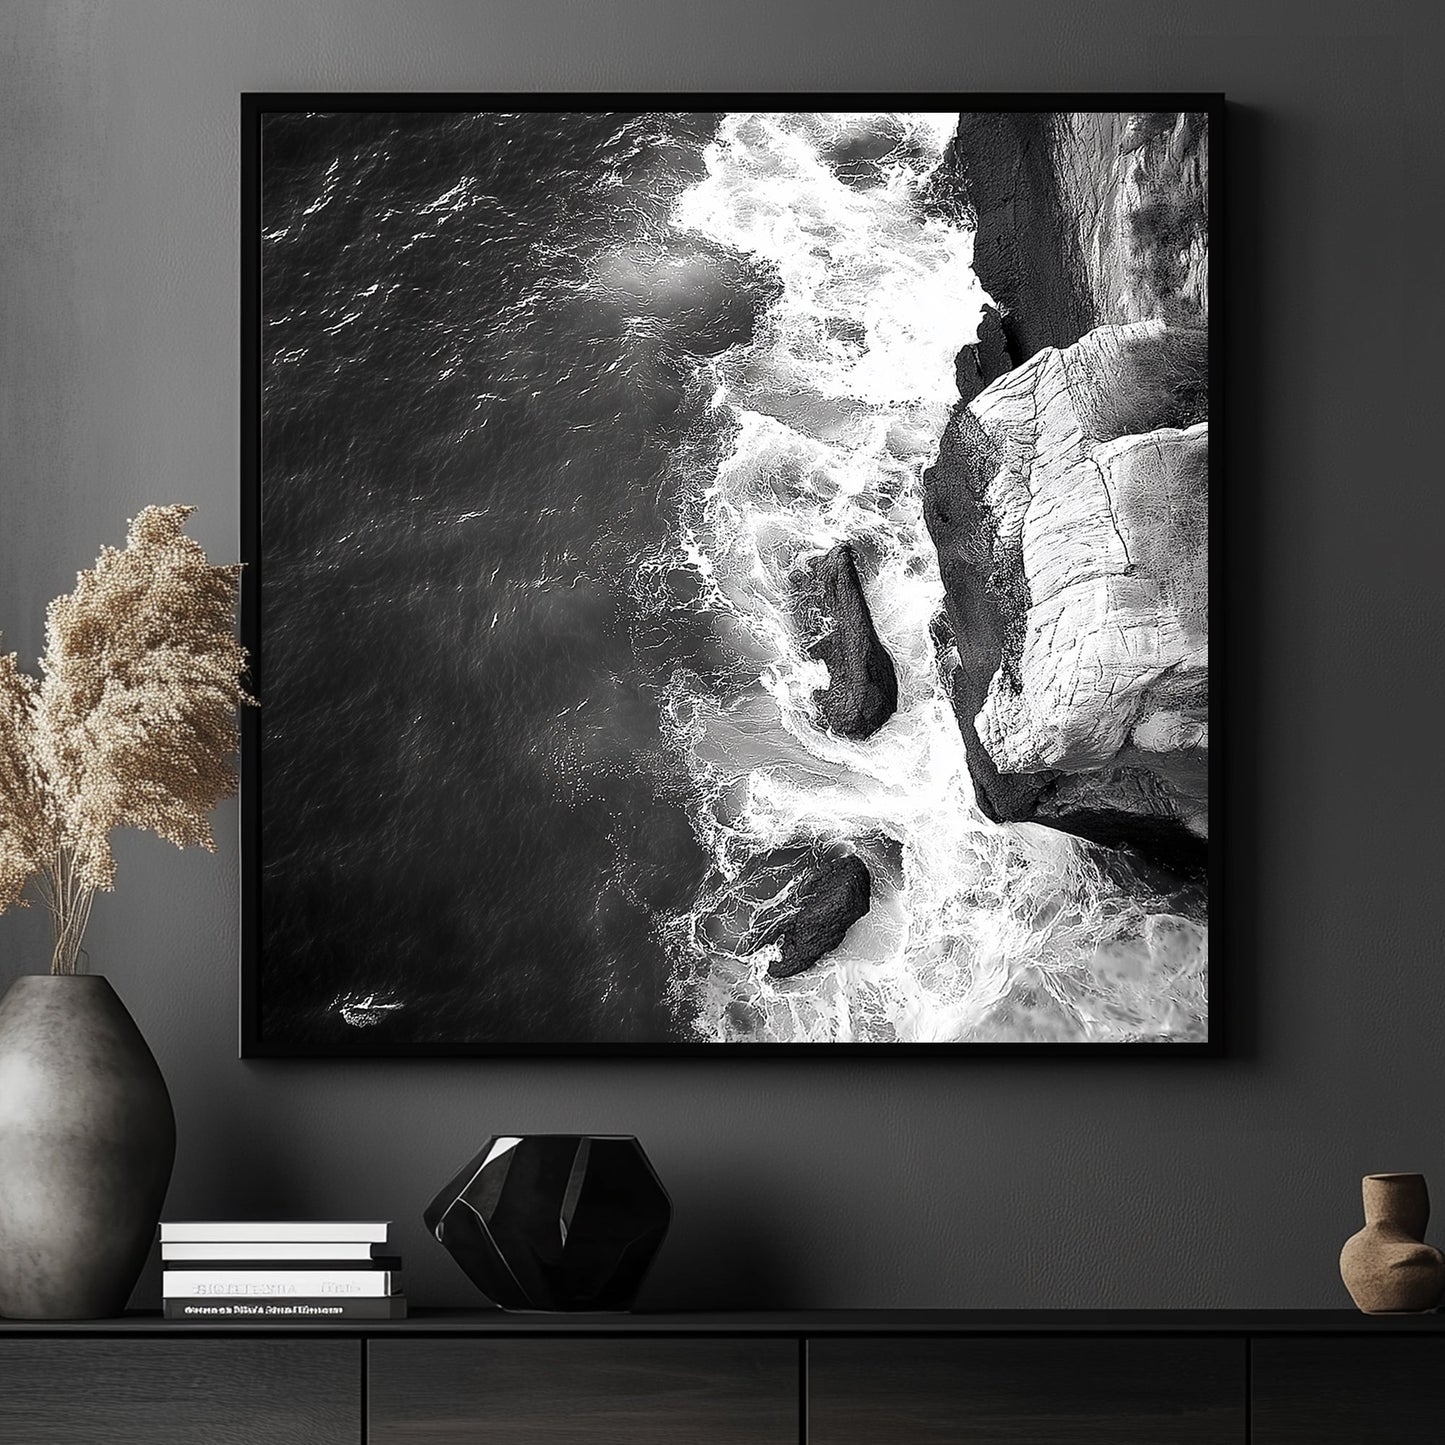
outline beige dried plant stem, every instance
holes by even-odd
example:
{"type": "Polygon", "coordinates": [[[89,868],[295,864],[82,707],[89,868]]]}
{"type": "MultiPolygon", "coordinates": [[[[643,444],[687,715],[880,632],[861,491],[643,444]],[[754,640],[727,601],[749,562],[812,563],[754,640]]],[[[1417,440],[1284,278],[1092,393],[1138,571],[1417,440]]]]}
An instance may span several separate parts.
{"type": "Polygon", "coordinates": [[[182,532],[190,507],[148,507],[132,521],[125,549],[104,548],[93,569],[79,573],[74,591],[51,602],[39,684],[18,671],[13,655],[0,660],[0,909],[17,902],[30,879],[51,914],[54,934],[52,973],[74,973],[83,969],[82,945],[95,893],[112,889],[116,870],[109,834],[121,825],[146,828],[181,846],[194,843],[215,850],[208,817],[215,806],[236,791],[237,706],[251,701],[242,684],[247,658],[234,633],[239,567],[210,566],[202,548],[182,532]]]}

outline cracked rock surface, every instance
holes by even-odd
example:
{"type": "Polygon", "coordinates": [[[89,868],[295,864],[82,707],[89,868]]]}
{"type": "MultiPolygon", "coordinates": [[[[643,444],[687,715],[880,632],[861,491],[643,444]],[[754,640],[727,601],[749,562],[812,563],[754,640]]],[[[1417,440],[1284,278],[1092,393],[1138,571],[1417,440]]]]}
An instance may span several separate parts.
{"type": "Polygon", "coordinates": [[[1182,872],[1202,866],[1208,834],[1208,426],[1189,417],[1202,409],[1203,334],[1152,321],[1097,328],[1069,347],[1044,349],[984,390],[952,419],[936,466],[925,475],[926,518],[940,558],[950,624],[959,644],[952,692],[981,808],[997,821],[1036,821],[1112,846],[1126,845],[1182,872]]]}

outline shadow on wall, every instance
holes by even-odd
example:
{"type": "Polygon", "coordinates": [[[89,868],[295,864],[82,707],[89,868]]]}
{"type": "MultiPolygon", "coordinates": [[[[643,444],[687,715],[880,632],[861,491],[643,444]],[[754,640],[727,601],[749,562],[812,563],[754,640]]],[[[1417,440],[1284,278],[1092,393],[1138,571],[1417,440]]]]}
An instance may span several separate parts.
{"type": "Polygon", "coordinates": [[[702,1197],[689,1195],[687,1209],[675,1212],[673,1231],[663,1248],[641,1301],[644,1309],[775,1309],[801,1306],[808,1293],[798,1267],[796,1241],[790,1250],[791,1230],[780,1225],[775,1206],[770,1206],[768,1189],[752,1195],[715,1190],[702,1197]]]}
{"type": "Polygon", "coordinates": [[[1215,272],[1228,311],[1216,313],[1215,324],[1221,327],[1223,365],[1214,384],[1223,396],[1214,430],[1220,458],[1213,525],[1219,530],[1222,513],[1223,555],[1229,557],[1227,587],[1219,577],[1213,590],[1224,608],[1224,644],[1215,661],[1223,683],[1217,695],[1223,726],[1216,729],[1227,746],[1216,751],[1225,811],[1213,830],[1215,875],[1223,878],[1215,932],[1216,977],[1227,981],[1227,990],[1216,988],[1213,1005],[1223,1022],[1226,1049],[1232,1059],[1256,1058],[1260,1001],[1258,941],[1261,935],[1259,911],[1259,766],[1249,740],[1263,736],[1260,701],[1263,694],[1260,650],[1262,501],[1267,498],[1267,481],[1261,466],[1263,412],[1256,400],[1266,394],[1261,378],[1269,373],[1269,336],[1258,326],[1229,322],[1263,315],[1259,266],[1264,242],[1259,219],[1266,213],[1264,177],[1269,174],[1275,141],[1267,118],[1257,109],[1228,104],[1225,113],[1226,161],[1222,169],[1224,246],[1215,248],[1228,269],[1215,272]]]}
{"type": "MultiPolygon", "coordinates": [[[[289,1145],[274,1121],[229,1106],[217,1094],[174,1092],[178,1118],[178,1165],[183,1154],[186,1175],[223,1181],[224,1207],[204,1213],[206,1218],[258,1219],[339,1217],[334,1203],[326,1200],[327,1181],[300,1150],[289,1145]]],[[[159,1248],[154,1248],[132,1294],[131,1308],[158,1308],[162,1296],[159,1248]]],[[[178,1180],[173,1176],[171,1194],[161,1214],[166,1221],[189,1217],[171,1205],[178,1180]]]]}

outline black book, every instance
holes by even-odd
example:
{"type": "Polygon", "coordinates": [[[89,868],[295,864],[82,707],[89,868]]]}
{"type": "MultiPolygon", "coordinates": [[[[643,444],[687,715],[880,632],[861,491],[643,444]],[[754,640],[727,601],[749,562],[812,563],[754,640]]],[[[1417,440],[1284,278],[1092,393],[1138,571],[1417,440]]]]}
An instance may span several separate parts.
{"type": "Polygon", "coordinates": [[[407,1318],[406,1299],[400,1296],[385,1297],[263,1298],[171,1298],[164,1301],[164,1319],[183,1320],[204,1324],[253,1321],[260,1324],[282,1322],[315,1321],[319,1323],[353,1320],[389,1320],[407,1318]]]}
{"type": "Polygon", "coordinates": [[[385,1255],[364,1259],[346,1260],[326,1259],[310,1260],[218,1259],[164,1259],[163,1266],[166,1271],[278,1271],[321,1270],[337,1274],[359,1271],[402,1270],[402,1258],[397,1255],[385,1255]]]}

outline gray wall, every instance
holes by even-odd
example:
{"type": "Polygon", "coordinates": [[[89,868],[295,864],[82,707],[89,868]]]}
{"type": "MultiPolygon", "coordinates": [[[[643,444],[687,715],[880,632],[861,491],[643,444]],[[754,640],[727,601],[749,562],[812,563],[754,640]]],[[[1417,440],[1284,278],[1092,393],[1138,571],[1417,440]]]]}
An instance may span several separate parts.
{"type": "MultiPolygon", "coordinates": [[[[218,858],[135,836],[121,840],[121,889],[96,908],[89,950],[133,1009],[170,1079],[181,1129],[170,1217],[263,1212],[393,1216],[420,1301],[465,1304],[469,1289],[418,1221],[431,1190],[492,1130],[636,1131],[674,1192],[677,1223],[646,1298],[654,1306],[1326,1306],[1344,1303],[1334,1258],[1357,1221],[1357,1177],[1368,1170],[1425,1168],[1445,1191],[1440,910],[1442,599],[1440,449],[1426,429],[1441,396],[1437,119],[1424,108],[1441,59],[1429,3],[935,3],[466,0],[17,1],[0,14],[0,626],[28,661],[40,648],[43,607],[147,501],[199,503],[193,530],[218,560],[235,556],[238,443],[238,92],[269,89],[1224,89],[1239,106],[1229,135],[1230,327],[1229,544],[1230,916],[1215,953],[1230,975],[1236,1052],[1228,1061],[801,1061],[333,1063],[237,1061],[235,810],[222,811],[218,858]]],[[[46,964],[39,916],[0,919],[0,983],[46,964]]]]}

